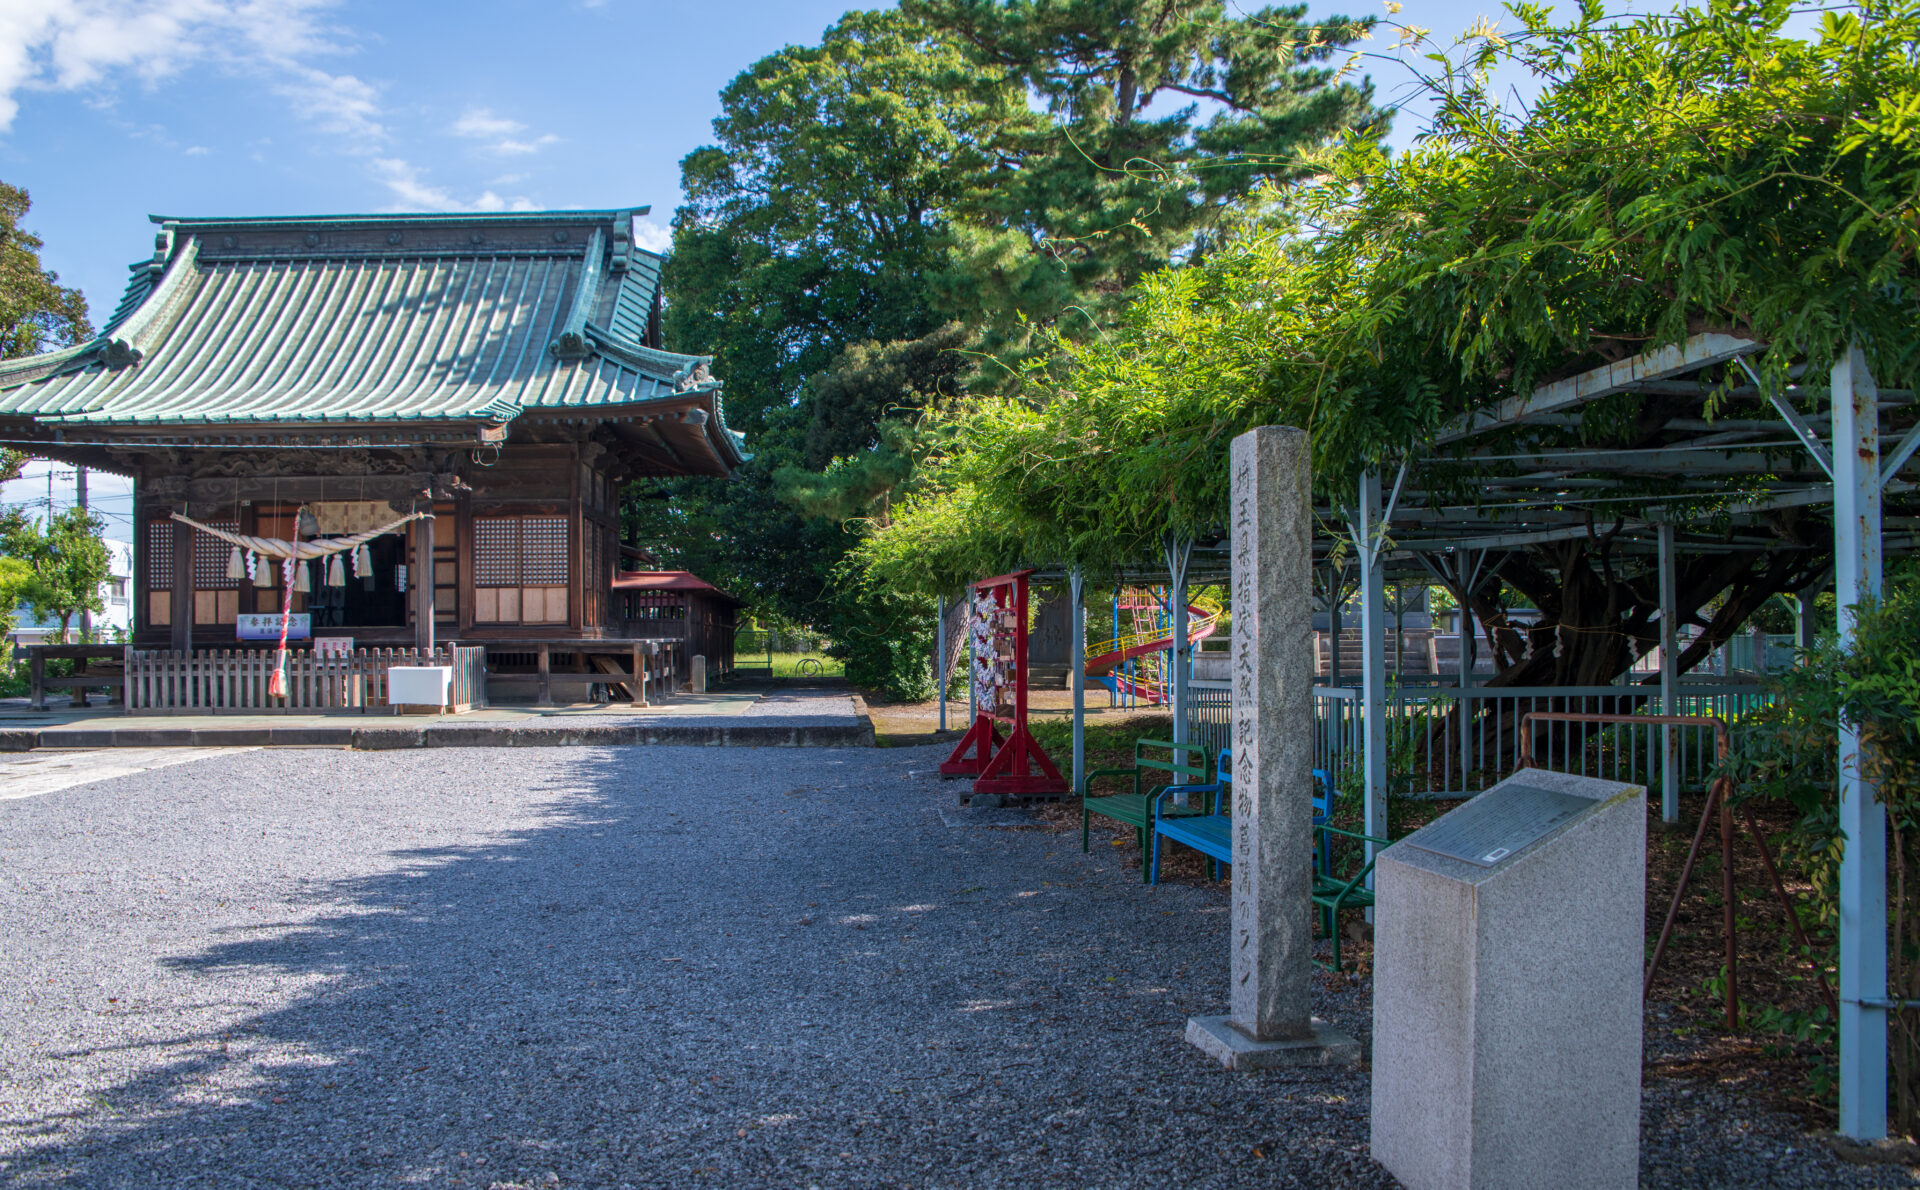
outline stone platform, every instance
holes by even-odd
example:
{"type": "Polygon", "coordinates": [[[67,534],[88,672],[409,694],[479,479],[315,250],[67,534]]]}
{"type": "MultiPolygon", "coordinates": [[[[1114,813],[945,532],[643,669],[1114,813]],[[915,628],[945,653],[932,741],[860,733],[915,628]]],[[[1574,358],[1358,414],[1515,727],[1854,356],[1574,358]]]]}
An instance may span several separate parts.
{"type": "Polygon", "coordinates": [[[447,716],[341,713],[321,714],[199,714],[131,715],[112,710],[0,711],[0,751],[134,747],[337,747],[371,751],[415,748],[646,745],[685,745],[746,747],[873,746],[875,734],[863,700],[849,690],[826,688],[769,688],[764,686],[679,695],[643,709],[601,705],[549,708],[498,706],[447,716]]]}

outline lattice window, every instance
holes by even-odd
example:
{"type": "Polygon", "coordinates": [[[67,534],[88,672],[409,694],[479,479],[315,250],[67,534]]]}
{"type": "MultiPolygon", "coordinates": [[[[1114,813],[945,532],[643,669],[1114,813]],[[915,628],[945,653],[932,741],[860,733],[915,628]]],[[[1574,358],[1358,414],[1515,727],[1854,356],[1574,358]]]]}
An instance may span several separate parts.
{"type": "Polygon", "coordinates": [[[147,527],[146,550],[147,584],[149,590],[170,590],[172,586],[172,555],[173,523],[169,520],[155,520],[149,522],[147,527]]]}
{"type": "Polygon", "coordinates": [[[525,516],[474,519],[474,580],[477,587],[550,586],[559,587],[569,585],[569,523],[566,517],[525,516]]]}
{"type": "Polygon", "coordinates": [[[475,585],[481,587],[520,586],[519,518],[476,518],[473,525],[474,553],[473,567],[475,585]]]}
{"type": "MultiPolygon", "coordinates": [[[[226,576],[232,548],[229,543],[196,530],[193,534],[192,568],[194,588],[201,590],[231,589],[240,586],[239,581],[226,576]]],[[[239,528],[238,521],[208,521],[209,526],[237,534],[239,528]]]]}
{"type": "Polygon", "coordinates": [[[520,522],[522,531],[522,580],[526,585],[543,586],[563,586],[569,583],[568,552],[568,520],[563,517],[523,517],[520,522]]]}

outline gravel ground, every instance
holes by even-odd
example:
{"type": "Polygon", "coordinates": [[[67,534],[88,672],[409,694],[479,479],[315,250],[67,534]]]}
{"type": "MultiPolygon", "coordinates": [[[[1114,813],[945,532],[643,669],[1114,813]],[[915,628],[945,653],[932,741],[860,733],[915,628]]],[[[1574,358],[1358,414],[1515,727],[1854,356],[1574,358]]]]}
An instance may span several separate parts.
{"type": "MultiPolygon", "coordinates": [[[[1345,1070],[1234,1076],[1211,1066],[1180,1039],[1185,1016],[1224,1005],[1226,908],[1222,886],[1139,886],[1131,852],[1106,846],[1083,858],[1075,834],[946,826],[937,811],[958,789],[906,773],[931,767],[943,750],[576,749],[572,750],[251,750],[0,804],[0,1182],[10,1186],[935,1187],[1391,1186],[1366,1155],[1367,1076],[1345,1070]]],[[[1663,1083],[1648,1093],[1644,1183],[1650,1186],[1909,1186],[1906,1169],[1844,1165],[1810,1136],[1703,1083],[1663,1083]]],[[[1366,1039],[1364,987],[1317,989],[1317,1013],[1366,1039]]]]}

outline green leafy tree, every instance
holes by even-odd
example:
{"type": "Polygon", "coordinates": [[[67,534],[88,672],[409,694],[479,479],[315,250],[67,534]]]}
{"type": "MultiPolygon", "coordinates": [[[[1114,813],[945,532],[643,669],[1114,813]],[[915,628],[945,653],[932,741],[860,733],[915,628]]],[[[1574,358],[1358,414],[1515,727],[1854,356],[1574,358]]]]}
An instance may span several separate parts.
{"type": "Polygon", "coordinates": [[[74,507],[52,516],[43,526],[14,509],[0,521],[0,547],[7,557],[24,565],[30,572],[18,586],[18,600],[39,616],[59,620],[59,639],[64,641],[71,618],[83,611],[98,613],[105,610],[101,590],[110,573],[110,556],[102,538],[104,523],[87,509],[74,507]]]}
{"type": "Polygon", "coordinates": [[[932,447],[915,436],[918,414],[930,404],[1007,387],[1018,375],[1002,365],[1031,349],[1033,332],[1067,316],[1079,333],[1109,316],[1118,296],[1145,272],[1198,249],[1222,208],[1261,181],[1296,177],[1306,151],[1347,126],[1376,119],[1365,87],[1335,77],[1330,55],[1361,25],[1300,26],[1298,9],[1227,19],[1218,5],[1080,5],[1039,31],[1025,5],[924,5],[903,12],[849,13],[814,47],[790,48],[756,63],[725,88],[716,142],[682,162],[688,201],[675,216],[675,248],[666,270],[668,342],[677,349],[715,354],[734,423],[748,431],[757,459],[734,483],[678,483],[629,509],[630,530],[653,544],[685,529],[694,535],[665,552],[710,560],[714,575],[797,621],[823,625],[837,641],[878,640],[838,563],[913,483],[914,460],[932,447]],[[1145,13],[1171,30],[1138,59],[1131,27],[1145,13]],[[1149,107],[1175,92],[1194,102],[1169,115],[1149,107]],[[1102,85],[1126,97],[1119,109],[1094,98],[1102,85]],[[1075,22],[1088,50],[1069,62],[1075,22]]]}
{"type": "MultiPolygon", "coordinates": [[[[17,358],[85,341],[93,336],[85,299],[79,290],[61,285],[57,275],[40,264],[41,240],[20,225],[31,204],[28,192],[0,181],[0,359],[17,358]]],[[[15,478],[26,458],[20,453],[0,448],[0,480],[15,478]]]]}
{"type": "Polygon", "coordinates": [[[12,634],[17,625],[17,616],[23,590],[32,577],[32,569],[18,559],[0,556],[0,674],[11,670],[12,658],[12,634]]]}
{"type": "Polygon", "coordinates": [[[946,311],[1024,346],[1023,321],[1046,326],[1070,309],[1086,318],[1079,331],[1104,323],[1141,275],[1203,247],[1221,216],[1258,186],[1306,177],[1311,156],[1329,137],[1346,130],[1385,126],[1368,82],[1348,77],[1350,47],[1374,22],[1337,16],[1309,23],[1305,6],[1265,7],[1232,15],[1218,0],[904,0],[903,9],[970,47],[976,62],[1009,75],[1046,105],[1047,119],[1008,124],[996,142],[997,166],[955,214],[949,267],[937,277],[946,311]]]}
{"type": "Polygon", "coordinates": [[[674,249],[665,271],[667,340],[677,350],[714,354],[727,381],[730,418],[752,437],[768,427],[769,414],[794,406],[808,381],[851,344],[916,339],[945,322],[933,309],[924,278],[944,262],[945,213],[993,168],[990,143],[1003,125],[1030,120],[1022,93],[1010,80],[972,64],[959,46],[896,12],[856,12],[830,27],[817,47],[791,47],[757,62],[722,90],[716,144],[697,149],[681,163],[687,202],[676,214],[674,249]]]}
{"type": "MultiPolygon", "coordinates": [[[[1610,21],[1591,8],[1567,28],[1526,7],[1519,35],[1477,34],[1464,60],[1434,80],[1441,109],[1431,136],[1392,158],[1374,138],[1352,138],[1324,157],[1325,183],[1284,192],[1221,231],[1204,261],[1149,277],[1115,332],[1080,344],[1065,340],[1029,385],[1042,401],[967,408],[953,414],[952,447],[930,459],[889,528],[862,545],[877,577],[922,592],[1024,561],[1078,561],[1093,568],[1148,559],[1164,532],[1215,534],[1227,517],[1227,447],[1234,435],[1262,423],[1307,426],[1321,499],[1347,504],[1359,472],[1417,454],[1451,418],[1531,392],[1536,384],[1716,327],[1766,342],[1762,373],[1823,369],[1858,335],[1884,384],[1906,385],[1920,368],[1911,296],[1920,286],[1920,147],[1909,115],[1920,102],[1920,18],[1910,0],[1822,14],[1812,40],[1782,31],[1794,8],[1773,0],[1728,0],[1670,15],[1610,21]],[[1544,79],[1537,102],[1511,111],[1486,86],[1490,68],[1510,60],[1544,79]]],[[[1604,684],[1654,643],[1657,588],[1647,564],[1611,551],[1619,514],[1701,497],[1615,474],[1618,483],[1587,539],[1524,550],[1476,590],[1453,593],[1496,621],[1507,588],[1541,611],[1541,628],[1496,631],[1500,684],[1604,684]]],[[[1706,629],[1680,660],[1683,668],[1707,653],[1777,592],[1797,590],[1821,574],[1830,533],[1811,512],[1787,510],[1769,528],[1787,550],[1738,544],[1685,557],[1678,575],[1680,613],[1706,629]]],[[[1642,392],[1611,397],[1573,425],[1519,427],[1490,451],[1660,446],[1700,404],[1642,392]]],[[[1481,480],[1512,465],[1468,459],[1429,467],[1417,485],[1444,498],[1471,500],[1481,480]]]]}

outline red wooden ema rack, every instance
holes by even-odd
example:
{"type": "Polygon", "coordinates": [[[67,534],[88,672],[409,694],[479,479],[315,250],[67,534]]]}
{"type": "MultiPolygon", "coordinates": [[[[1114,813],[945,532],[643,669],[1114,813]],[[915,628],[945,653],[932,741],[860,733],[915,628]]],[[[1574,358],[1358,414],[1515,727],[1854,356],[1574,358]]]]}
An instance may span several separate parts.
{"type": "Polygon", "coordinates": [[[946,776],[974,776],[973,792],[1034,800],[1057,800],[1068,792],[1068,783],[1028,730],[1028,570],[972,583],[974,607],[970,609],[968,631],[989,645],[983,665],[977,661],[972,677],[978,710],[974,721],[939,772],[946,776]],[[1011,706],[1004,701],[1002,690],[1011,685],[1011,706]],[[984,683],[981,678],[989,674],[1006,680],[984,683]],[[1010,726],[1004,739],[999,728],[1003,721],[1010,726]]]}

